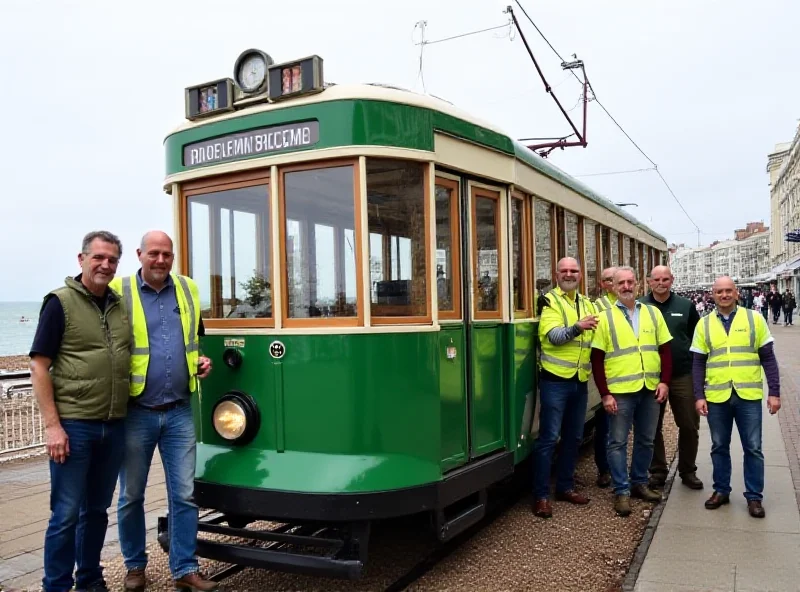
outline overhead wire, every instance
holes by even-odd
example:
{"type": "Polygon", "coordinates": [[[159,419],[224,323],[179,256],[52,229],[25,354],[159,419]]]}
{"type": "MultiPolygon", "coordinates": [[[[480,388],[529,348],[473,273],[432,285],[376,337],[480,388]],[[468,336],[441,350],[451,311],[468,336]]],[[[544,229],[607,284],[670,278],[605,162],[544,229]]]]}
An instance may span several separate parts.
{"type": "MultiPolygon", "coordinates": [[[[696,228],[697,232],[701,232],[699,227],[688,213],[659,169],[657,163],[650,158],[644,151],[631,137],[620,124],[597,98],[596,93],[587,78],[588,85],[592,92],[594,100],[618,128],[640,153],[652,164],[655,171],[675,201],[691,223],[696,228]]],[[[564,63],[564,59],[539,28],[522,5],[519,0],[514,1],[528,20],[557,57],[564,63]]],[[[574,71],[570,70],[572,74],[578,81],[583,83],[574,71]]]]}
{"type": "Polygon", "coordinates": [[[653,167],[644,168],[627,170],[605,172],[582,174],[576,174],[571,176],[578,177],[588,177],[601,176],[616,175],[636,173],[647,172],[657,170],[653,167]]]}

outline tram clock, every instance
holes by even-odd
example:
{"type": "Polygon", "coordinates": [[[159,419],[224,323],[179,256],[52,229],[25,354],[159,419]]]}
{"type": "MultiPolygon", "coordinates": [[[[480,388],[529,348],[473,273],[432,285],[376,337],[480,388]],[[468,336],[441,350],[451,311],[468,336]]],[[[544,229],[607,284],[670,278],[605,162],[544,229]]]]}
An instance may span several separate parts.
{"type": "Polygon", "coordinates": [[[219,114],[233,110],[233,81],[229,78],[218,80],[191,87],[185,88],[185,107],[186,119],[193,120],[219,114]]]}
{"type": "Polygon", "coordinates": [[[269,66],[269,101],[276,101],[296,96],[320,91],[324,89],[323,68],[323,59],[315,55],[300,60],[269,66]]]}
{"type": "Polygon", "coordinates": [[[240,54],[235,63],[234,70],[234,79],[239,89],[246,95],[251,96],[263,93],[266,89],[268,83],[267,76],[268,68],[274,64],[274,60],[267,54],[261,50],[253,49],[249,49],[240,54]]]}

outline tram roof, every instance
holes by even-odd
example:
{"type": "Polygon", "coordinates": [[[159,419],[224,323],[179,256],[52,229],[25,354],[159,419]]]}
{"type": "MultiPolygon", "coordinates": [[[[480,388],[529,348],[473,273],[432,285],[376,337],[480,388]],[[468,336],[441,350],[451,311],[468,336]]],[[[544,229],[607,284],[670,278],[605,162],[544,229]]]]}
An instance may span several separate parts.
{"type": "Polygon", "coordinates": [[[523,145],[499,127],[473,115],[436,96],[419,94],[413,91],[385,84],[372,83],[368,84],[332,84],[319,93],[299,97],[292,100],[273,103],[258,103],[205,120],[185,122],[172,131],[168,136],[190,129],[259,112],[272,111],[310,104],[333,101],[360,99],[404,104],[436,111],[463,121],[501,137],[504,144],[513,146],[513,151],[508,149],[503,150],[550,178],[572,189],[584,197],[611,211],[660,240],[667,242],[666,238],[646,225],[604,196],[523,145]]]}

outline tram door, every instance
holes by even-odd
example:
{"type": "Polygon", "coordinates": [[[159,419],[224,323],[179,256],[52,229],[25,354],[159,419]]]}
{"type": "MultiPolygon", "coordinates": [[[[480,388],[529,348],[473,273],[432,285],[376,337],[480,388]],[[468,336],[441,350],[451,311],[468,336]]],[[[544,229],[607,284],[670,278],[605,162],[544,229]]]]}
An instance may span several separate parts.
{"type": "Polygon", "coordinates": [[[502,295],[505,289],[502,272],[503,268],[501,201],[504,191],[490,186],[469,184],[465,193],[469,225],[465,225],[469,257],[464,257],[465,279],[470,289],[464,290],[465,302],[463,317],[466,329],[466,342],[469,355],[467,362],[467,388],[469,443],[469,453],[472,460],[505,447],[504,376],[504,328],[502,316],[502,295]]]}
{"type": "Polygon", "coordinates": [[[439,321],[441,329],[439,337],[442,456],[442,470],[446,472],[504,447],[503,374],[503,330],[500,299],[501,290],[500,213],[501,190],[447,178],[436,177],[436,263],[439,321]]]}

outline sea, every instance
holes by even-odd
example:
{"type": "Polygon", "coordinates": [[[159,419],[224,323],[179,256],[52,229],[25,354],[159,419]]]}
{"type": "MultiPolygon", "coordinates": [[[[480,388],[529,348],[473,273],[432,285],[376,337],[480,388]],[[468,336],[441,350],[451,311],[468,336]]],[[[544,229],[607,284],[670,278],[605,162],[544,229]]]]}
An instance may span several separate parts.
{"type": "Polygon", "coordinates": [[[38,321],[41,302],[0,302],[0,356],[17,355],[24,355],[28,353],[32,344],[38,321]],[[28,320],[23,322],[23,318],[28,320]]]}

